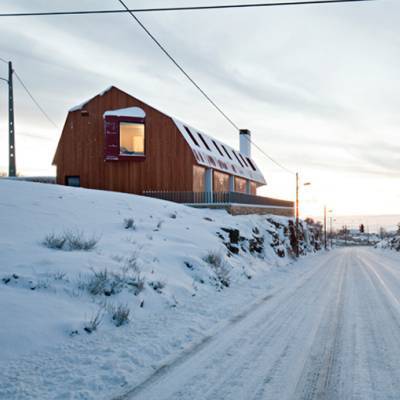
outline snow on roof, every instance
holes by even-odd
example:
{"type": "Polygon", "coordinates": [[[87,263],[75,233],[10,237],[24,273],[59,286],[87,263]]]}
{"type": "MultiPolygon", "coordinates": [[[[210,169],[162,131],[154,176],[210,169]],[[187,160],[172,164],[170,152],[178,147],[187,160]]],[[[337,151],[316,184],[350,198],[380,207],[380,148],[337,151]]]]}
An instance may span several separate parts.
{"type": "Polygon", "coordinates": [[[145,114],[144,110],[138,107],[131,107],[127,108],[119,109],[107,111],[103,114],[104,117],[109,116],[128,117],[141,118],[145,118],[146,114],[145,114]]]}
{"type": "Polygon", "coordinates": [[[69,109],[69,112],[79,111],[83,109],[88,103],[96,97],[98,96],[102,96],[112,89],[113,86],[110,86],[100,93],[81,103],[69,109]]]}
{"type": "Polygon", "coordinates": [[[210,136],[188,125],[177,119],[172,118],[174,122],[190,147],[198,164],[225,172],[237,176],[245,178],[263,185],[267,184],[266,183],[264,176],[253,160],[241,154],[240,152],[210,136]]]}

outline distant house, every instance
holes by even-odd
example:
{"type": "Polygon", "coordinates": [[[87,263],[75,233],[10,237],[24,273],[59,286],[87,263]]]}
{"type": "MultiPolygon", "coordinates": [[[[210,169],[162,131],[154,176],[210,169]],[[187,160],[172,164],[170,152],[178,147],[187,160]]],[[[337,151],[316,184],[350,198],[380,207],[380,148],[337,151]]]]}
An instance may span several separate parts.
{"type": "Polygon", "coordinates": [[[55,155],[53,163],[57,168],[57,183],[65,185],[124,192],[163,198],[169,200],[198,205],[239,204],[267,206],[277,209],[279,214],[293,214],[293,203],[256,196],[257,188],[266,184],[264,176],[251,157],[250,134],[248,130],[240,130],[240,152],[235,149],[173,117],[169,116],[115,87],[110,88],[69,111],[55,155]]]}

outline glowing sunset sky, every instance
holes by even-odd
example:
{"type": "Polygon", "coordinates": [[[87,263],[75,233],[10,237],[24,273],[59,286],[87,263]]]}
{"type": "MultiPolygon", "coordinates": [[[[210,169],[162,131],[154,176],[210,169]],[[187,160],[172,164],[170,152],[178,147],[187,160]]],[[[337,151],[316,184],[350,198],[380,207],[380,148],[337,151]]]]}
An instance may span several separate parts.
{"type": "MultiPolygon", "coordinates": [[[[251,129],[254,141],[268,153],[292,170],[298,170],[303,180],[313,183],[302,192],[303,214],[321,214],[321,206],[325,203],[338,214],[399,214],[400,192],[400,99],[400,23],[400,2],[396,0],[377,1],[351,4],[218,11],[142,14],[140,18],[211,96],[240,127],[251,129]]],[[[57,125],[57,130],[43,118],[19,85],[15,82],[17,147],[17,167],[21,174],[55,174],[50,165],[68,109],[113,84],[160,109],[185,121],[234,146],[238,146],[238,134],[201,96],[127,15],[48,17],[0,20],[0,57],[12,60],[15,68],[57,125]]],[[[0,12],[64,9],[119,8],[118,1],[61,1],[3,0],[0,12]]],[[[281,170],[253,148],[254,158],[263,170],[269,184],[260,193],[271,196],[293,199],[294,177],[281,170]]],[[[7,93],[5,84],[0,82],[0,170],[7,170],[7,93]]],[[[183,5],[181,0],[127,1],[133,7],[183,5]]],[[[185,1],[185,5],[212,4],[216,1],[185,1]]],[[[0,64],[0,77],[6,77],[6,64],[0,64]]]]}

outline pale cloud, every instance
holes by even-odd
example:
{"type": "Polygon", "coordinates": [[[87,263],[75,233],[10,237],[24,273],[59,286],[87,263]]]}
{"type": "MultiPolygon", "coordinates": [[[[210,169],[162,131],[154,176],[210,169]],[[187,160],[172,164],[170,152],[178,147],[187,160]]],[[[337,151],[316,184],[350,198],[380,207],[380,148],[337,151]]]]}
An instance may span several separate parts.
{"type": "MultiPolygon", "coordinates": [[[[210,95],[241,126],[252,130],[254,140],[270,154],[293,170],[300,170],[315,181],[313,198],[331,199],[333,207],[342,213],[356,213],[362,203],[364,211],[368,180],[395,199],[398,194],[393,188],[395,179],[400,178],[399,100],[400,28],[398,21],[400,6],[398,0],[387,0],[361,4],[296,7],[236,11],[139,15],[142,20],[210,95]],[[357,176],[367,187],[362,191],[356,187],[357,176]],[[328,174],[331,185],[323,185],[328,174]]],[[[16,82],[17,159],[19,167],[24,173],[51,170],[50,166],[55,146],[68,109],[113,84],[134,95],[213,134],[232,145],[237,145],[237,134],[190,85],[127,15],[114,16],[35,18],[0,20],[0,56],[13,59],[15,67],[60,128],[56,131],[42,118],[16,82]]],[[[35,10],[60,9],[119,8],[118,2],[72,0],[62,5],[43,0],[2,1],[2,11],[35,10]]],[[[292,176],[287,176],[254,149],[254,156],[265,172],[269,185],[263,192],[273,195],[287,197],[293,194],[292,176]]],[[[6,166],[6,91],[0,86],[0,157],[0,166],[6,166]]],[[[370,196],[370,210],[397,213],[397,201],[379,205],[377,196],[370,196]]],[[[128,2],[135,7],[148,5],[143,1],[128,2]]],[[[6,73],[4,66],[0,65],[0,77],[6,73]]],[[[170,0],[170,5],[178,4],[178,0],[170,0]]],[[[151,4],[165,5],[161,0],[151,4]]]]}

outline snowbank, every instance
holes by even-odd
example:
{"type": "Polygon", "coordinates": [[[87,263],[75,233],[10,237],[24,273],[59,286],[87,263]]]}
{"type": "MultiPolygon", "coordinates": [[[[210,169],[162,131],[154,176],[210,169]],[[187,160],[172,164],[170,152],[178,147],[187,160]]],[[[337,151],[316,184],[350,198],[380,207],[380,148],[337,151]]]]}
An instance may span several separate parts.
{"type": "Polygon", "coordinates": [[[398,235],[392,237],[386,238],[377,243],[375,247],[377,248],[384,249],[389,249],[393,250],[400,251],[400,236],[398,235]]]}
{"type": "MultiPolygon", "coordinates": [[[[258,216],[230,216],[224,211],[195,209],[172,203],[131,195],[1,179],[0,187],[0,398],[36,399],[63,398],[107,399],[145,378],[168,357],[174,357],[191,343],[201,340],[207,332],[242,310],[247,308],[290,272],[294,275],[299,271],[289,266],[293,261],[293,222],[285,218],[258,216]],[[127,319],[119,319],[118,308],[130,314],[127,319]],[[96,327],[96,317],[100,324],[96,327]]],[[[311,229],[305,228],[302,233],[301,253],[314,252],[319,245],[311,229]]]]}

